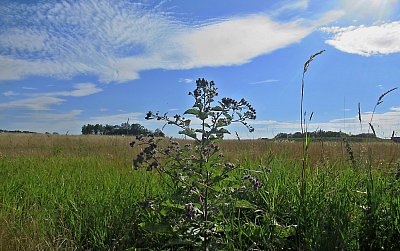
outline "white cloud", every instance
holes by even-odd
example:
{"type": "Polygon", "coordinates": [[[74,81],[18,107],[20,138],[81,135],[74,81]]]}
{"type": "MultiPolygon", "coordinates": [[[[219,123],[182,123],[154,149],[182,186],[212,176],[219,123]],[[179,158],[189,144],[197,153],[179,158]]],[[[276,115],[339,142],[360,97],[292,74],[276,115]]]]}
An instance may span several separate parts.
{"type": "Polygon", "coordinates": [[[1,32],[0,49],[1,54],[0,59],[0,75],[2,80],[15,80],[23,78],[29,75],[55,76],[61,78],[67,78],[82,73],[96,75],[105,82],[138,78],[135,67],[128,72],[122,71],[118,68],[118,60],[128,56],[138,55],[145,58],[160,44],[164,44],[166,38],[178,25],[169,20],[164,14],[155,12],[139,3],[131,3],[127,1],[82,0],[73,2],[63,1],[51,3],[39,3],[26,5],[10,2],[4,4],[1,9],[3,25],[1,32]],[[8,18],[12,17],[11,25],[8,18]]]}
{"type": "Polygon", "coordinates": [[[40,96],[42,97],[37,97],[19,100],[2,103],[0,103],[0,110],[5,109],[21,109],[40,110],[49,110],[49,106],[51,105],[55,105],[63,103],[66,100],[60,98],[44,96],[40,96]]]}
{"type": "Polygon", "coordinates": [[[376,20],[381,20],[379,21],[385,20],[397,11],[399,6],[400,0],[340,0],[338,7],[346,12],[346,16],[351,19],[358,19],[363,20],[367,19],[376,20]]]}
{"type": "Polygon", "coordinates": [[[15,96],[19,95],[19,93],[15,93],[14,91],[8,91],[1,93],[5,96],[15,96]]]}
{"type": "Polygon", "coordinates": [[[250,15],[200,27],[196,30],[187,33],[180,37],[185,54],[188,58],[186,65],[188,68],[204,66],[236,65],[248,62],[254,57],[271,52],[297,42],[312,32],[312,29],[303,27],[298,22],[282,23],[275,22],[265,16],[257,15],[250,15]]]}
{"type": "Polygon", "coordinates": [[[178,82],[181,83],[188,83],[189,84],[194,82],[194,80],[189,78],[180,78],[178,82]]]}
{"type": "Polygon", "coordinates": [[[82,110],[73,110],[67,113],[34,113],[30,115],[30,117],[33,121],[37,122],[48,123],[56,121],[71,121],[76,119],[82,112],[82,110]]]}
{"type": "Polygon", "coordinates": [[[0,122],[5,129],[12,130],[24,130],[38,132],[55,132],[64,133],[68,132],[74,134],[79,134],[81,129],[82,123],[78,117],[82,112],[81,110],[74,110],[64,113],[54,113],[36,112],[24,113],[17,116],[13,115],[11,120],[8,119],[8,116],[0,117],[0,122]]]}
{"type": "Polygon", "coordinates": [[[0,46],[6,48],[14,49],[14,53],[20,53],[27,52],[29,53],[34,52],[41,51],[45,49],[45,42],[48,38],[47,34],[43,32],[38,32],[34,30],[23,30],[12,28],[7,33],[0,37],[0,46]]]}
{"type": "MultiPolygon", "coordinates": [[[[74,90],[70,91],[54,92],[43,93],[25,94],[18,94],[30,97],[18,100],[2,103],[0,103],[0,109],[19,109],[42,110],[49,110],[51,105],[55,105],[60,104],[65,102],[65,100],[58,97],[69,97],[67,96],[76,97],[81,97],[90,95],[103,91],[95,85],[91,83],[80,83],[73,86],[74,90]]],[[[16,93],[9,91],[10,92],[3,93],[3,95],[16,95],[16,93]]]]}
{"type": "MultiPolygon", "coordinates": [[[[316,26],[297,21],[285,22],[272,21],[267,15],[250,15],[237,17],[197,26],[182,23],[175,18],[145,4],[125,1],[90,0],[64,1],[52,3],[39,3],[27,5],[9,2],[0,7],[0,20],[3,24],[0,33],[0,80],[17,80],[33,75],[67,78],[81,74],[90,74],[98,76],[101,82],[122,82],[139,78],[139,71],[154,69],[187,69],[195,67],[236,65],[245,63],[256,57],[298,42],[313,31],[316,26]]],[[[294,3],[300,7],[306,7],[309,1],[301,1],[294,3]]]]}
{"type": "Polygon", "coordinates": [[[347,53],[357,54],[362,56],[381,55],[385,55],[400,52],[400,22],[391,22],[373,26],[366,26],[334,27],[326,27],[321,29],[322,31],[333,34],[333,38],[326,41],[326,43],[333,46],[337,49],[347,53]]]}
{"type": "Polygon", "coordinates": [[[273,79],[268,79],[266,80],[258,81],[249,83],[247,83],[251,85],[264,84],[268,84],[278,82],[281,80],[273,79]]]}
{"type": "Polygon", "coordinates": [[[176,108],[171,108],[167,110],[169,111],[167,112],[175,112],[180,110],[182,109],[176,108]]]}
{"type": "Polygon", "coordinates": [[[312,26],[316,27],[320,27],[339,20],[345,15],[345,12],[342,10],[332,10],[325,13],[319,18],[320,19],[308,21],[310,22],[312,26]]]}
{"type": "Polygon", "coordinates": [[[42,93],[30,94],[28,95],[35,96],[62,96],[67,97],[65,96],[79,97],[88,96],[102,91],[102,89],[97,87],[95,84],[91,83],[78,83],[80,84],[76,84],[73,86],[74,90],[70,91],[54,92],[42,93]]]}
{"type": "Polygon", "coordinates": [[[101,124],[105,125],[106,124],[117,125],[122,123],[126,123],[129,118],[129,123],[141,123],[144,119],[144,113],[132,112],[131,113],[113,114],[111,115],[97,116],[89,118],[84,124],[101,124]]]}
{"type": "Polygon", "coordinates": [[[294,1],[282,1],[283,3],[284,4],[280,3],[282,5],[276,11],[279,13],[294,10],[306,10],[309,6],[309,0],[296,0],[294,1]]]}

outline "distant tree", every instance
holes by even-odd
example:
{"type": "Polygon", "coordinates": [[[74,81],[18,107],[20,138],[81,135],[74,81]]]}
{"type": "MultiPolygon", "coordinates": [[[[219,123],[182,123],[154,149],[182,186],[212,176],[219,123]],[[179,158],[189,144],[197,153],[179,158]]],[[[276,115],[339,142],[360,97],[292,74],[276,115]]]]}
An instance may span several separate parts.
{"type": "Polygon", "coordinates": [[[114,126],[106,124],[103,129],[103,135],[112,135],[114,131],[114,126]]]}
{"type": "MultiPolygon", "coordinates": [[[[319,131],[309,132],[308,135],[311,138],[339,138],[343,137],[356,138],[376,138],[376,136],[372,133],[363,133],[355,135],[351,135],[351,136],[343,132],[328,131],[318,130],[319,131]]],[[[296,132],[294,133],[280,133],[278,134],[273,138],[278,139],[295,139],[302,138],[305,136],[300,132],[296,132]]]]}
{"type": "Polygon", "coordinates": [[[289,134],[285,133],[280,133],[278,134],[273,138],[278,139],[287,139],[289,136],[289,134]]]}
{"type": "Polygon", "coordinates": [[[106,124],[105,126],[101,124],[91,125],[92,124],[83,125],[82,128],[82,134],[85,135],[94,134],[99,135],[97,134],[104,135],[147,135],[154,134],[154,136],[159,137],[164,137],[165,135],[160,129],[156,129],[154,133],[150,130],[139,124],[135,124],[123,123],[120,125],[112,125],[106,124]]]}
{"type": "Polygon", "coordinates": [[[165,135],[161,130],[157,128],[154,132],[154,136],[157,137],[165,137],[165,135]]]}

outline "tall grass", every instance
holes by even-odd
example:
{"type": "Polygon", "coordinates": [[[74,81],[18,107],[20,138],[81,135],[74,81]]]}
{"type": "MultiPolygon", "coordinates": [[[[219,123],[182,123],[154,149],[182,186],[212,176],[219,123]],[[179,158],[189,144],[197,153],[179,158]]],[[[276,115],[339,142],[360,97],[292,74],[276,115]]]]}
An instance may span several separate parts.
{"type": "Polygon", "coordinates": [[[1,200],[0,209],[0,216],[3,232],[1,236],[2,240],[2,245],[8,242],[10,247],[21,249],[68,249],[72,248],[87,249],[95,248],[100,249],[126,248],[137,245],[145,246],[145,238],[137,238],[140,211],[141,205],[145,200],[154,197],[163,196],[169,190],[158,177],[142,172],[132,175],[126,167],[115,165],[114,161],[99,156],[85,157],[62,157],[58,156],[44,157],[3,157],[0,161],[0,196],[1,200]]]}
{"type": "MultiPolygon", "coordinates": [[[[106,137],[23,135],[9,135],[0,134],[0,250],[87,249],[101,250],[139,248],[158,250],[167,248],[166,243],[170,242],[171,234],[155,227],[166,217],[179,217],[179,211],[160,214],[151,209],[153,199],[173,194],[169,181],[152,172],[130,171],[132,151],[128,146],[129,139],[120,137],[110,138],[106,137]]],[[[251,169],[261,164],[271,169],[271,173],[262,177],[264,188],[242,196],[252,205],[239,205],[235,210],[220,213],[219,219],[223,226],[221,234],[225,237],[226,250],[246,250],[250,248],[266,250],[298,249],[298,222],[300,203],[306,206],[303,223],[307,231],[303,233],[300,247],[305,250],[374,250],[378,249],[400,250],[400,182],[396,175],[398,168],[396,161],[400,158],[400,144],[389,142],[352,143],[357,167],[341,157],[339,142],[325,142],[323,154],[319,142],[311,142],[309,147],[310,163],[313,171],[305,177],[307,195],[301,203],[299,199],[300,185],[299,180],[302,168],[302,142],[275,142],[262,140],[250,141],[246,140],[236,141],[222,141],[222,150],[227,159],[238,164],[244,169],[251,169]],[[371,148],[369,162],[367,153],[362,151],[371,148]],[[370,180],[369,169],[374,179],[370,180]]],[[[238,170],[237,177],[242,175],[238,170]]]]}

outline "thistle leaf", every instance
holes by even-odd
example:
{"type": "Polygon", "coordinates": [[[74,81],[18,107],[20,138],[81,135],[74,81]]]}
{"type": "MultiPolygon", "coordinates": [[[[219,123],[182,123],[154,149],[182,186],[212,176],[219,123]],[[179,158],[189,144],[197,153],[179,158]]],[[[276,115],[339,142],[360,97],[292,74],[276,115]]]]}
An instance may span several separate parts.
{"type": "Polygon", "coordinates": [[[197,114],[199,114],[199,110],[198,110],[194,108],[191,108],[187,110],[183,113],[185,114],[199,115],[197,114]]]}

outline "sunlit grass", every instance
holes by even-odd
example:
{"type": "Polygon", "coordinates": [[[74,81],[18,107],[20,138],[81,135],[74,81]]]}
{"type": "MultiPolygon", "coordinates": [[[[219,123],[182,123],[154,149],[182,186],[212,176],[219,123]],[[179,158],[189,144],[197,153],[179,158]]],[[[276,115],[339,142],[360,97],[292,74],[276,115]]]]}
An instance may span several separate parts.
{"type": "MultiPolygon", "coordinates": [[[[158,222],[163,216],[148,210],[146,202],[172,193],[169,182],[154,172],[132,171],[132,158],[136,153],[129,147],[130,137],[84,136],[26,135],[0,134],[0,245],[2,250],[83,249],[125,249],[135,247],[161,249],[167,243],[169,235],[154,232],[141,228],[142,222],[158,222]]],[[[302,220],[306,223],[304,232],[297,232],[300,200],[299,194],[302,151],[302,142],[275,142],[262,140],[221,141],[222,150],[227,160],[240,164],[242,168],[251,169],[263,164],[271,169],[271,173],[263,177],[264,188],[249,195],[245,198],[262,210],[258,213],[248,207],[222,215],[220,221],[230,225],[225,230],[226,248],[242,250],[257,244],[254,248],[269,249],[287,249],[301,247],[305,249],[325,250],[340,249],[355,250],[382,247],[391,250],[399,249],[400,227],[400,183],[396,178],[400,149],[400,144],[389,142],[351,143],[357,163],[355,167],[347,160],[346,150],[341,142],[322,142],[314,141],[310,147],[311,168],[307,172],[305,204],[307,209],[302,220]],[[373,180],[369,177],[368,166],[372,164],[373,180]]]]}

